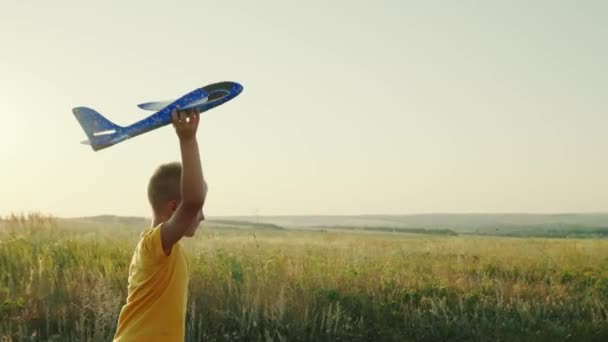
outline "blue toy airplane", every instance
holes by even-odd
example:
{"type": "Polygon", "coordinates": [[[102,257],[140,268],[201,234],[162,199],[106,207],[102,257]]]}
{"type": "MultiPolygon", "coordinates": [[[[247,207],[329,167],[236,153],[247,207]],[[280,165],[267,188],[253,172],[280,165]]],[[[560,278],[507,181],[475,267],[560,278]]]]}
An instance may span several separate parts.
{"type": "Polygon", "coordinates": [[[84,144],[90,144],[94,151],[103,149],[128,139],[171,123],[171,112],[175,109],[182,110],[196,108],[201,113],[227,102],[241,93],[243,89],[242,85],[234,82],[220,82],[196,89],[176,100],[144,103],[138,105],[141,109],[155,111],[155,113],[144,119],[126,127],[116,125],[94,110],[86,107],[77,107],[73,109],[73,113],[88,137],[88,141],[83,141],[84,144]]]}

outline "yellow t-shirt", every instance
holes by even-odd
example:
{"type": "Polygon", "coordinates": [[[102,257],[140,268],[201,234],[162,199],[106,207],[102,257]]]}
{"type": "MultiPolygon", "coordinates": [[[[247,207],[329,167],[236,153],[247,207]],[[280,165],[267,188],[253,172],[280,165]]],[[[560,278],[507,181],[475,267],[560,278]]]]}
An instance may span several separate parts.
{"type": "Polygon", "coordinates": [[[161,341],[165,342],[178,341],[183,342],[185,337],[185,319],[186,315],[189,268],[187,257],[179,242],[174,245],[169,256],[163,252],[159,227],[149,228],[144,231],[133,255],[129,271],[127,300],[120,313],[114,341],[121,342],[144,341],[148,342],[161,341]]]}

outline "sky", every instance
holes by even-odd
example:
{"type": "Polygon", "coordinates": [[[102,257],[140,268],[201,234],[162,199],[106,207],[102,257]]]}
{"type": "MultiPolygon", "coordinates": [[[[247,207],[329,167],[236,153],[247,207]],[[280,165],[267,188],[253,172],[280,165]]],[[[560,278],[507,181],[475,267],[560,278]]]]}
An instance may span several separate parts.
{"type": "Polygon", "coordinates": [[[176,98],[200,86],[221,81],[235,81],[245,86],[241,96],[202,115],[198,135],[202,163],[209,190],[205,208],[206,216],[251,215],[326,215],[509,212],[551,213],[574,212],[605,212],[608,208],[608,43],[608,1],[325,1],[175,1],[158,3],[147,1],[0,1],[0,147],[0,214],[38,212],[66,217],[104,214],[150,216],[145,186],[158,164],[180,160],[178,141],[172,127],[164,127],[97,152],[79,142],[86,137],[70,110],[78,106],[92,107],[118,125],[127,125],[150,114],[136,107],[137,103],[176,98]]]}

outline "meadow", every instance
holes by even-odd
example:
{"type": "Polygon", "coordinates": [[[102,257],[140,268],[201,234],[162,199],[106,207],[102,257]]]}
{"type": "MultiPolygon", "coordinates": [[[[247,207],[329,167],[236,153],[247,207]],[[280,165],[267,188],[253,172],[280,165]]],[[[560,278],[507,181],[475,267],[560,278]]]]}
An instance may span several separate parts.
{"type": "MultiPolygon", "coordinates": [[[[397,233],[366,231],[286,229],[272,225],[249,225],[232,222],[210,222],[202,225],[195,238],[183,241],[190,255],[190,293],[186,328],[188,341],[592,341],[608,341],[608,239],[558,239],[397,233]]],[[[0,341],[110,341],[113,335],[118,314],[126,296],[128,265],[141,228],[134,224],[55,219],[38,215],[5,217],[0,223],[0,341]]]]}

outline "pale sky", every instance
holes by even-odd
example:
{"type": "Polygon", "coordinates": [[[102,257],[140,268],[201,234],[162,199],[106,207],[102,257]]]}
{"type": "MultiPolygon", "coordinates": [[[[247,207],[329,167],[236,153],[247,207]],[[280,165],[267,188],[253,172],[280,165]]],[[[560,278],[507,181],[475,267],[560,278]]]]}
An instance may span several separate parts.
{"type": "Polygon", "coordinates": [[[116,124],[127,125],[150,114],[135,107],[140,102],[170,99],[210,83],[227,80],[241,83],[245,90],[236,99],[203,114],[198,135],[208,190],[206,215],[393,214],[453,212],[591,212],[608,211],[608,2],[604,1],[207,1],[165,1],[155,6],[149,1],[106,1],[95,4],[82,1],[0,1],[0,117],[0,214],[35,211],[62,216],[109,214],[149,216],[145,184],[159,163],[179,160],[178,141],[171,127],[164,127],[98,152],[78,143],[86,137],[70,111],[75,106],[91,106],[116,124]]]}

